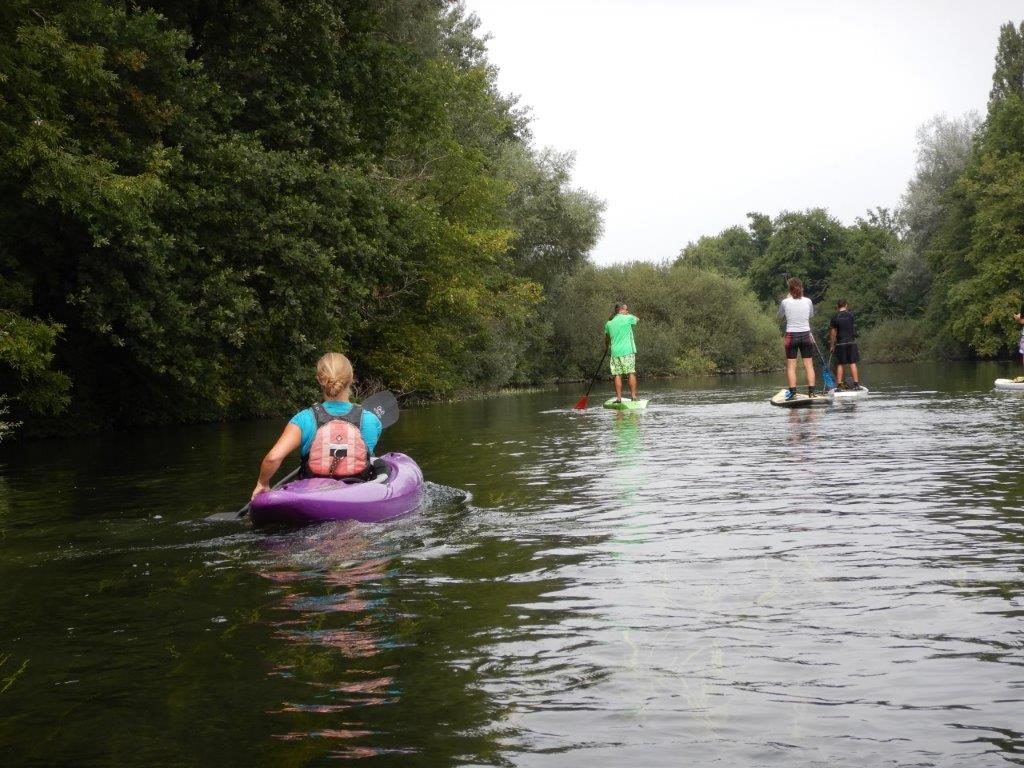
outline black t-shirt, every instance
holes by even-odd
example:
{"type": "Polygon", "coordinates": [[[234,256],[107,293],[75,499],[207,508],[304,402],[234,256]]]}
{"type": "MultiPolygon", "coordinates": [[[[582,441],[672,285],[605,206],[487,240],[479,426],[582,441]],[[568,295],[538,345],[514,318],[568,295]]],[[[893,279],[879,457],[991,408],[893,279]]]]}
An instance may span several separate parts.
{"type": "Polygon", "coordinates": [[[845,343],[853,341],[856,336],[854,315],[849,310],[843,310],[833,315],[830,322],[830,328],[836,328],[836,343],[845,343]]]}

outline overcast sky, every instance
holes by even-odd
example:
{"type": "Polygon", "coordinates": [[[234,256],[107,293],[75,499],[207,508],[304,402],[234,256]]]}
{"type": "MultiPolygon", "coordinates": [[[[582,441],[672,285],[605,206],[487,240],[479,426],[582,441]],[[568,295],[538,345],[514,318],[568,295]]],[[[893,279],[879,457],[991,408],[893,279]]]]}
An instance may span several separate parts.
{"type": "Polygon", "coordinates": [[[466,0],[466,8],[481,20],[480,32],[490,34],[489,60],[500,69],[499,87],[532,109],[535,144],[576,153],[574,183],[606,201],[605,233],[591,256],[598,263],[671,259],[689,242],[734,225],[746,226],[748,210],[776,216],[780,211],[824,207],[847,225],[873,207],[896,207],[915,166],[917,128],[936,114],[958,117],[973,109],[984,116],[1000,25],[1024,20],[1024,2],[995,0],[466,0]]]}

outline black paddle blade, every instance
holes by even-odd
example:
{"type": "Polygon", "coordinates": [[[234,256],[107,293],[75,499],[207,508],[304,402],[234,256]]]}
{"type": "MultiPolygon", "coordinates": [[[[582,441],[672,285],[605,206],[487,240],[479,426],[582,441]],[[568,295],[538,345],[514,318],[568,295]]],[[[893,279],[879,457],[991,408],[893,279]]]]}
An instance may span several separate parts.
{"type": "Polygon", "coordinates": [[[360,404],[364,409],[373,413],[379,418],[384,429],[396,423],[399,417],[399,404],[393,393],[389,391],[382,391],[368,397],[360,404]]]}

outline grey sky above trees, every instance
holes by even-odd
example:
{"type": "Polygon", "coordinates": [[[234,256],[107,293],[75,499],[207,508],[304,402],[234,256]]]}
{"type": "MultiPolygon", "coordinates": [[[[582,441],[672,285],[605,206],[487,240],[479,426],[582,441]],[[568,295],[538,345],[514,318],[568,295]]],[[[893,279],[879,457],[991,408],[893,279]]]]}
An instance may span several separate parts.
{"type": "Polygon", "coordinates": [[[532,109],[535,142],[577,154],[573,182],[606,201],[604,236],[591,254],[596,263],[673,259],[688,242],[746,222],[747,211],[777,213],[821,206],[848,225],[872,207],[897,207],[916,168],[919,128],[939,114],[954,120],[973,110],[984,115],[1001,23],[1022,20],[1022,4],[1009,0],[901,0],[730,2],[614,0],[467,0],[466,9],[480,17],[482,33],[490,33],[488,60],[500,69],[498,84],[532,109]]]}

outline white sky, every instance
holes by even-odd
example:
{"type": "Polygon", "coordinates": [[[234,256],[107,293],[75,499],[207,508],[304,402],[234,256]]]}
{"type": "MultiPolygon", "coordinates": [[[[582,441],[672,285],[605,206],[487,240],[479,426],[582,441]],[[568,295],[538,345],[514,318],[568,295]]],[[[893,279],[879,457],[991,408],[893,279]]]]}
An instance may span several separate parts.
{"type": "Polygon", "coordinates": [[[1018,0],[518,0],[465,0],[467,9],[481,19],[480,33],[490,34],[488,59],[499,68],[499,87],[532,109],[535,145],[576,152],[574,184],[606,201],[605,234],[591,255],[596,263],[672,259],[689,242],[734,225],[746,226],[748,210],[774,216],[782,211],[824,207],[847,225],[874,206],[895,207],[915,168],[917,128],[937,113],[956,118],[973,109],[984,115],[1001,23],[1024,21],[1024,4],[1018,0]]]}

